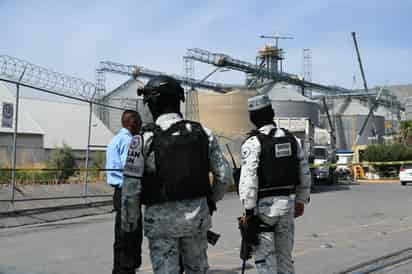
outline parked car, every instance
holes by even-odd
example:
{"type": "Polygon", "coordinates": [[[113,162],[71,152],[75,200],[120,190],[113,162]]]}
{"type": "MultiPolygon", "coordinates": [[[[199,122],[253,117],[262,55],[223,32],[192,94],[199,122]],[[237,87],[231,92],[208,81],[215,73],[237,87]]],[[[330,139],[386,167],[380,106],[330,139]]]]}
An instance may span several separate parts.
{"type": "Polygon", "coordinates": [[[400,167],[399,175],[400,181],[402,185],[406,185],[408,182],[411,183],[412,183],[412,164],[405,164],[400,167]]]}

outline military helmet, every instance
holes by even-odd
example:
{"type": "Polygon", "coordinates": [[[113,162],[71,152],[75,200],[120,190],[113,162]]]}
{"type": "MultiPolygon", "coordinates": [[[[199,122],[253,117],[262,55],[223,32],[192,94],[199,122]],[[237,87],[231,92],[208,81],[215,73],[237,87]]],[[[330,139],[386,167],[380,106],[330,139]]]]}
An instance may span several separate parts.
{"type": "Polygon", "coordinates": [[[148,103],[149,101],[156,102],[158,97],[166,96],[170,98],[175,96],[178,99],[183,102],[185,101],[184,90],[178,82],[173,78],[169,76],[157,76],[150,79],[143,88],[139,88],[137,91],[138,95],[143,95],[143,102],[148,103]]]}

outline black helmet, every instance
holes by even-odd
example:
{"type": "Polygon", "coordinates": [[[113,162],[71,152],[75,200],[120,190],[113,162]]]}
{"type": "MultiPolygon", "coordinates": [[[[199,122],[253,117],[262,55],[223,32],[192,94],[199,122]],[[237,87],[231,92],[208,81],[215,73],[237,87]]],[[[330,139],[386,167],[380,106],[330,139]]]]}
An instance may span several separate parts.
{"type": "Polygon", "coordinates": [[[169,76],[157,76],[152,78],[151,78],[143,88],[137,90],[138,95],[143,95],[143,102],[146,103],[150,101],[156,101],[158,97],[165,96],[169,96],[167,97],[173,96],[177,97],[180,101],[185,102],[184,91],[180,84],[173,78],[169,76]]]}

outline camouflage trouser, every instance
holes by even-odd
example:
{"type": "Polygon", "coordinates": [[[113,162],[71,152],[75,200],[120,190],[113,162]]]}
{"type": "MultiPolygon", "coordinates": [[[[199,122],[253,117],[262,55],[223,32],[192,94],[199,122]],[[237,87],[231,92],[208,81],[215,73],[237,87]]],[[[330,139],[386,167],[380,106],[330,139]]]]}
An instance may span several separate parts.
{"type": "Polygon", "coordinates": [[[255,264],[259,274],[294,274],[294,267],[292,258],[292,254],[294,238],[294,219],[290,212],[290,214],[276,217],[274,219],[274,232],[264,232],[259,234],[259,244],[256,248],[255,255],[255,264]]]}
{"type": "Polygon", "coordinates": [[[207,243],[206,232],[187,237],[175,238],[149,238],[149,246],[153,272],[156,274],[180,274],[179,256],[181,256],[184,268],[186,274],[202,274],[206,273],[208,269],[207,252],[207,243]]]}

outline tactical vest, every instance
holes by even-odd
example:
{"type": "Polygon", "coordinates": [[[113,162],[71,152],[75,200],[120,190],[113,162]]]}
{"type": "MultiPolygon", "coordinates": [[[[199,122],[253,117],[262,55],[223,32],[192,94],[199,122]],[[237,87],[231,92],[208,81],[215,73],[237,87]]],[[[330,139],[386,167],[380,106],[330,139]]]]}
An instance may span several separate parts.
{"type": "Polygon", "coordinates": [[[169,201],[177,201],[196,198],[206,196],[211,192],[211,188],[209,180],[209,142],[208,137],[200,124],[195,122],[183,120],[174,124],[166,130],[163,130],[158,126],[154,124],[147,126],[142,130],[153,132],[154,135],[149,152],[154,152],[156,173],[152,174],[145,173],[143,181],[142,198],[142,202],[148,205],[161,203],[169,201]]]}
{"type": "Polygon", "coordinates": [[[299,166],[298,152],[297,154],[298,145],[297,141],[291,133],[285,129],[281,129],[285,132],[285,136],[281,137],[274,137],[275,132],[277,129],[275,128],[267,135],[257,131],[252,132],[250,136],[256,136],[261,144],[261,152],[259,162],[259,166],[257,171],[259,183],[258,198],[273,196],[288,195],[295,192],[296,185],[300,184],[299,174],[300,164],[299,166]]]}

